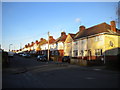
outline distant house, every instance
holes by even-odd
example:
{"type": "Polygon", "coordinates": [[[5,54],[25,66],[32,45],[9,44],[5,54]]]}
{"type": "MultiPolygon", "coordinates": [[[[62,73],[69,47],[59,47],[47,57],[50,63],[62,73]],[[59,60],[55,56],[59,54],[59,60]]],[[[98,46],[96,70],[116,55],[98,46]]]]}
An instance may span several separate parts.
{"type": "Polygon", "coordinates": [[[50,55],[53,53],[56,47],[55,43],[54,45],[55,39],[52,37],[54,36],[49,36],[49,45],[50,55]]]}
{"type": "Polygon", "coordinates": [[[54,59],[55,60],[60,61],[61,63],[62,59],[62,56],[64,56],[64,43],[67,37],[66,33],[65,32],[61,32],[61,36],[55,40],[56,41],[52,44],[54,48],[53,52],[52,50],[52,55],[54,59]]]}
{"type": "Polygon", "coordinates": [[[35,54],[36,52],[34,47],[35,43],[33,42],[31,42],[30,48],[30,52],[31,54],[35,54]]]}
{"type": "Polygon", "coordinates": [[[36,40],[34,46],[33,47],[37,54],[38,51],[40,51],[39,44],[38,40],[36,40]]]}
{"type": "Polygon", "coordinates": [[[39,50],[39,54],[47,54],[47,48],[46,43],[47,45],[47,40],[43,38],[41,38],[38,45],[40,52],[39,50]]]}
{"type": "Polygon", "coordinates": [[[64,56],[72,56],[72,43],[74,40],[74,36],[77,34],[73,34],[69,33],[67,36],[67,37],[64,43],[64,56]]]}
{"type": "Polygon", "coordinates": [[[28,46],[27,49],[30,53],[31,47],[30,43],[29,42],[27,45],[28,46]]]}
{"type": "Polygon", "coordinates": [[[109,60],[112,59],[117,59],[117,55],[120,53],[119,51],[120,45],[118,41],[120,40],[120,32],[116,27],[115,21],[111,21],[111,25],[110,25],[106,23],[102,23],[89,28],[85,28],[85,26],[80,26],[79,31],[75,36],[74,39],[72,46],[73,47],[75,47],[72,50],[72,57],[74,57],[85,60],[104,60],[104,62],[109,59],[109,60]]]}

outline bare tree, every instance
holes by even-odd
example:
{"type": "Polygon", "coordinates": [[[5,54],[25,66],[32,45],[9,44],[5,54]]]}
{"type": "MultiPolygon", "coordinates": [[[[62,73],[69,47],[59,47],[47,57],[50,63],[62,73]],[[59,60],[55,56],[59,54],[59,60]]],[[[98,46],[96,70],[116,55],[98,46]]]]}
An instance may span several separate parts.
{"type": "Polygon", "coordinates": [[[116,20],[118,24],[118,28],[120,29],[120,2],[119,0],[118,5],[116,9],[117,20],[116,18],[116,20]]]}

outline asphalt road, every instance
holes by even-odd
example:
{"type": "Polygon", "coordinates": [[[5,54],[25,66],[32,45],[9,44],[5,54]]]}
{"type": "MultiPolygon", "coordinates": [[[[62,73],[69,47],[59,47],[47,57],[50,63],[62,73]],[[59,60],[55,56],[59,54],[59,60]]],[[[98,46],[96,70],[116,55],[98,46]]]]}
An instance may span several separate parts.
{"type": "Polygon", "coordinates": [[[48,62],[39,62],[34,58],[26,58],[18,56],[14,56],[14,57],[10,59],[10,66],[6,68],[3,69],[2,78],[2,86],[3,90],[5,88],[119,88],[119,79],[120,73],[116,71],[105,70],[103,66],[95,67],[85,67],[74,65],[73,65],[66,63],[59,63],[51,61],[47,63],[48,62]]]}

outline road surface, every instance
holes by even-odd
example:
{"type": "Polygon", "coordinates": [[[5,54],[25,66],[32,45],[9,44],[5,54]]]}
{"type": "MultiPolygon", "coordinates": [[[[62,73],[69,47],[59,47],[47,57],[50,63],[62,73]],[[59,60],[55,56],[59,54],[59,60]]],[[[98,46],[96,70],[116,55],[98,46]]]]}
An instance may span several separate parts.
{"type": "Polygon", "coordinates": [[[2,86],[3,90],[5,88],[119,88],[119,79],[120,73],[116,71],[105,70],[103,66],[95,67],[84,67],[76,65],[72,65],[67,63],[58,63],[51,61],[47,63],[48,62],[40,62],[36,61],[36,58],[27,58],[19,56],[14,56],[14,57],[10,59],[10,66],[6,68],[3,69],[2,78],[2,86]]]}

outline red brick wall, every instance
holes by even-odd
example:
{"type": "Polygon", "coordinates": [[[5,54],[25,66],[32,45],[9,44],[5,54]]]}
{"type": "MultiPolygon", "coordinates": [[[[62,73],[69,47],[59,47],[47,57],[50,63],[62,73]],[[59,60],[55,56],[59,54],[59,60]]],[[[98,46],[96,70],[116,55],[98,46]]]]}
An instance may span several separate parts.
{"type": "Polygon", "coordinates": [[[64,56],[64,51],[63,50],[59,50],[59,56],[64,56]]]}

